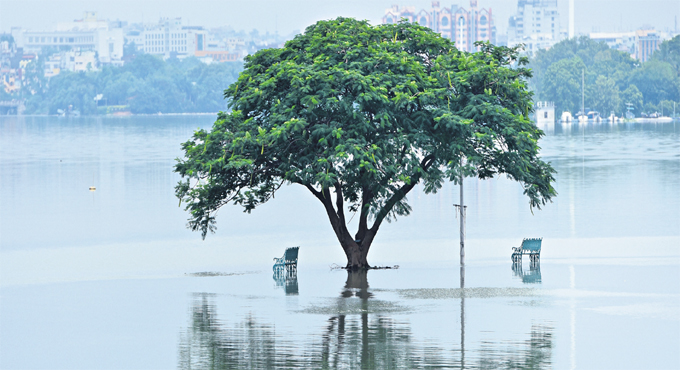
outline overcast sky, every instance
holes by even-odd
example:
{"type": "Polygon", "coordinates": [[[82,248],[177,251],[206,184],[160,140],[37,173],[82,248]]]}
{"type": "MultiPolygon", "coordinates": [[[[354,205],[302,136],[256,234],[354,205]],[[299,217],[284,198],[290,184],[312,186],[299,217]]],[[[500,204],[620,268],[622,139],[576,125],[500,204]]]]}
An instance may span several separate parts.
{"type": "MultiPolygon", "coordinates": [[[[393,4],[429,9],[431,0],[341,0],[325,1],[303,0],[90,0],[0,0],[0,31],[8,32],[13,27],[21,27],[34,30],[53,30],[57,23],[82,18],[83,11],[97,11],[99,18],[117,19],[132,22],[157,22],[160,17],[182,17],[186,24],[210,27],[230,26],[237,30],[248,30],[257,29],[261,31],[278,32],[285,35],[295,30],[301,30],[318,20],[346,16],[369,20],[373,23],[379,23],[386,9],[393,4]]],[[[637,29],[646,24],[661,30],[676,28],[676,19],[680,17],[680,0],[575,0],[575,15],[576,33],[625,31],[637,29]]],[[[517,0],[479,0],[479,6],[492,9],[498,31],[502,34],[506,32],[509,17],[516,12],[517,0]]],[[[563,28],[567,28],[568,0],[559,0],[563,28]]],[[[456,4],[468,8],[469,0],[440,1],[441,7],[456,4]]]]}

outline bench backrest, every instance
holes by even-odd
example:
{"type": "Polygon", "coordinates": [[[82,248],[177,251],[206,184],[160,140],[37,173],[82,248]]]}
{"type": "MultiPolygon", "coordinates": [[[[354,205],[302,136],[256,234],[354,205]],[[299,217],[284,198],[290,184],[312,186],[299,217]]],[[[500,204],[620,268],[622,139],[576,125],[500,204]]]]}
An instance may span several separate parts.
{"type": "Polygon", "coordinates": [[[532,251],[539,251],[541,250],[541,246],[542,238],[537,238],[533,239],[524,239],[522,243],[522,248],[523,250],[532,251]]]}
{"type": "Polygon", "coordinates": [[[284,260],[287,262],[292,262],[297,261],[299,247],[294,247],[292,248],[288,248],[285,252],[284,256],[284,260]]]}

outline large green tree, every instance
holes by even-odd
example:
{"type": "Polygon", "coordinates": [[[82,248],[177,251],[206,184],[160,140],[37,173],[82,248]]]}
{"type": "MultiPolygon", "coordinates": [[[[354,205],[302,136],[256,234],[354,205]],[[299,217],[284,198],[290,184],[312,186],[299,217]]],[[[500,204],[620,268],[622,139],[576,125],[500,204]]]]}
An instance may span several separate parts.
{"type": "Polygon", "coordinates": [[[641,68],[637,68],[630,76],[630,83],[635,85],[643,94],[645,103],[657,104],[664,100],[671,100],[675,101],[680,100],[680,77],[677,72],[670,63],[662,61],[656,59],[652,59],[642,65],[641,68]]]}
{"type": "Polygon", "coordinates": [[[625,90],[621,92],[620,97],[621,110],[626,111],[629,103],[633,108],[632,114],[633,113],[639,117],[643,110],[643,95],[635,85],[631,84],[625,90]]]}
{"type": "Polygon", "coordinates": [[[581,76],[585,66],[581,59],[577,57],[560,60],[550,65],[544,74],[541,83],[542,99],[555,102],[556,106],[556,112],[559,114],[564,111],[575,112],[581,110],[581,99],[582,93],[581,76]]]}
{"type": "Polygon", "coordinates": [[[605,77],[601,75],[597,78],[594,88],[593,99],[594,106],[603,116],[608,117],[611,112],[614,112],[615,114],[622,115],[621,105],[620,92],[614,80],[615,79],[605,77]]]}
{"type": "Polygon", "coordinates": [[[248,58],[239,79],[225,91],[233,111],[220,113],[211,131],[199,130],[183,146],[185,158],[179,159],[175,169],[183,178],[176,188],[176,194],[191,213],[188,226],[204,235],[215,228],[215,211],[231,202],[249,211],[269,200],[284,183],[303,185],[323,205],[333,230],[346,255],[348,269],[369,268],[367,254],[382,223],[394,217],[408,214],[410,209],[405,196],[420,182],[427,193],[436,192],[446,180],[457,181],[463,173],[484,179],[503,174],[521,183],[532,207],[539,207],[554,196],[552,167],[538,158],[538,141],[543,134],[529,119],[533,97],[524,84],[530,73],[516,49],[479,44],[481,51],[473,54],[457,51],[452,42],[419,25],[404,23],[377,26],[347,18],[317,22],[280,49],[262,50],[248,58]],[[358,228],[352,235],[347,226],[345,211],[358,212],[358,228]]]}
{"type": "Polygon", "coordinates": [[[678,35],[673,38],[665,41],[661,43],[658,50],[653,54],[652,59],[666,62],[672,65],[678,75],[680,75],[680,35],[678,35]]]}
{"type": "Polygon", "coordinates": [[[608,99],[600,90],[605,77],[607,84],[607,89],[612,88],[611,81],[615,83],[617,91],[623,91],[628,88],[630,75],[639,67],[639,63],[630,57],[628,53],[611,49],[604,43],[593,40],[585,36],[565,40],[546,50],[539,50],[531,62],[532,71],[534,72],[533,87],[539,100],[554,101],[558,111],[567,110],[573,113],[581,109],[582,91],[581,93],[582,76],[584,77],[585,93],[585,108],[599,109],[603,115],[608,115],[612,106],[617,105],[603,102],[608,99]]]}

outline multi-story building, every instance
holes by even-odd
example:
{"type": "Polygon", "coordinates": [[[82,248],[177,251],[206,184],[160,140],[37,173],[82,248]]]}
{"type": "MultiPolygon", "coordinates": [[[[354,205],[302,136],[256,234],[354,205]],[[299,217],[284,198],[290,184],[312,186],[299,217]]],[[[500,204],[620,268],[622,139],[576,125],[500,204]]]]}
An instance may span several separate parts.
{"type": "Polygon", "coordinates": [[[661,42],[660,35],[654,30],[639,30],[635,32],[635,44],[636,48],[635,57],[637,59],[641,62],[646,62],[650,58],[654,51],[658,49],[661,42]]]}
{"type": "Polygon", "coordinates": [[[636,32],[610,32],[608,33],[590,33],[589,36],[592,40],[605,43],[611,48],[617,50],[626,52],[634,55],[636,48],[636,32]]]}
{"type": "Polygon", "coordinates": [[[134,44],[137,50],[143,50],[144,48],[144,40],[142,34],[142,32],[136,31],[131,31],[126,33],[125,38],[125,43],[128,44],[134,44]]]}
{"type": "Polygon", "coordinates": [[[148,54],[160,55],[166,58],[172,55],[179,57],[191,56],[207,49],[207,31],[201,27],[183,26],[181,18],[169,19],[164,17],[157,25],[150,27],[144,29],[136,39],[141,43],[141,49],[148,54]]]}
{"type": "Polygon", "coordinates": [[[55,31],[31,31],[20,28],[12,28],[11,32],[17,46],[27,52],[40,53],[43,48],[52,48],[53,50],[76,49],[83,51],[93,51],[97,53],[99,63],[110,64],[120,64],[123,54],[124,37],[122,28],[110,28],[108,21],[98,20],[95,13],[86,12],[83,19],[65,23],[60,23],[55,31]]]}
{"type": "Polygon", "coordinates": [[[94,51],[82,51],[75,49],[72,50],[56,53],[47,57],[44,63],[44,76],[49,78],[58,75],[61,71],[66,70],[74,72],[82,72],[96,70],[97,59],[94,51]]]}
{"type": "Polygon", "coordinates": [[[566,32],[561,32],[557,0],[518,0],[518,4],[517,13],[510,17],[508,31],[508,46],[513,46],[524,43],[526,52],[532,54],[539,50],[549,48],[566,37],[566,32]]]}
{"type": "Polygon", "coordinates": [[[453,41],[458,49],[470,52],[478,50],[474,43],[478,41],[488,41],[495,44],[496,29],[493,22],[492,9],[478,9],[477,0],[471,0],[469,10],[453,5],[449,8],[440,8],[440,1],[433,1],[431,10],[422,9],[416,13],[415,7],[398,8],[397,4],[386,10],[382,20],[383,24],[397,23],[402,19],[428,27],[439,33],[444,37],[453,41]]]}
{"type": "Polygon", "coordinates": [[[629,53],[631,57],[645,63],[659,47],[663,41],[673,38],[677,34],[667,32],[659,31],[652,29],[642,30],[630,32],[606,33],[593,33],[589,34],[590,38],[596,41],[605,42],[610,48],[629,53]]]}

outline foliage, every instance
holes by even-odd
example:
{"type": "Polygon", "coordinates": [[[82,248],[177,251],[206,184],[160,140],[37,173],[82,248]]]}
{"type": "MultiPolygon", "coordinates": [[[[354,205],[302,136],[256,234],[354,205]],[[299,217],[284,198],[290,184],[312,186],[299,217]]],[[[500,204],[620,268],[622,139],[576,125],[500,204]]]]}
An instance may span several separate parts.
{"type": "Polygon", "coordinates": [[[656,112],[660,112],[665,115],[672,116],[674,111],[675,112],[675,116],[677,116],[679,111],[680,111],[680,104],[677,102],[672,101],[668,100],[665,100],[660,102],[657,106],[656,112]]]}
{"type": "Polygon", "coordinates": [[[10,94],[6,92],[4,88],[0,88],[0,101],[8,100],[12,100],[14,97],[10,94]]]}
{"type": "Polygon", "coordinates": [[[280,49],[267,49],[250,56],[238,80],[224,92],[234,111],[220,114],[211,131],[199,130],[183,146],[185,158],[178,161],[176,171],[185,179],[177,185],[176,194],[191,213],[189,227],[205,234],[214,230],[215,212],[225,204],[232,203],[243,207],[246,212],[269,200],[284,183],[303,185],[323,204],[336,235],[347,256],[349,268],[367,268],[366,255],[382,221],[410,213],[406,195],[420,182],[428,194],[438,191],[445,180],[458,181],[461,172],[484,179],[503,174],[522,183],[532,207],[539,207],[556,194],[552,186],[554,170],[538,158],[538,139],[544,134],[528,120],[532,97],[524,82],[530,75],[516,49],[479,44],[481,51],[473,54],[457,51],[450,41],[419,25],[404,23],[371,27],[368,23],[345,18],[315,23],[280,49]],[[358,231],[350,236],[345,218],[345,203],[351,212],[359,212],[358,231]],[[463,158],[467,161],[463,170],[460,165],[463,158]]]}
{"type": "Polygon", "coordinates": [[[644,101],[649,103],[656,104],[663,100],[680,100],[680,78],[670,63],[665,62],[658,60],[650,60],[632,73],[629,79],[630,83],[635,84],[642,93],[644,97],[644,101]]]}
{"type": "Polygon", "coordinates": [[[680,75],[680,35],[678,35],[673,38],[669,40],[664,41],[659,45],[659,49],[652,55],[652,59],[661,61],[669,63],[675,70],[677,75],[680,75]]]}
{"type": "Polygon", "coordinates": [[[11,34],[6,34],[2,33],[4,34],[0,34],[0,42],[2,42],[7,41],[10,46],[14,44],[16,42],[11,34]]]}
{"type": "MultiPolygon", "coordinates": [[[[570,60],[576,58],[580,59],[584,66],[590,66],[598,53],[603,52],[607,52],[609,49],[606,44],[597,42],[586,36],[564,40],[545,50],[539,50],[531,61],[530,65],[534,72],[534,88],[540,96],[542,89],[540,82],[544,79],[544,75],[550,66],[562,60],[570,60]]],[[[579,75],[579,86],[580,84],[580,73],[579,75]]]]}
{"type": "Polygon", "coordinates": [[[663,42],[651,60],[642,64],[631,58],[627,53],[611,49],[604,43],[599,43],[585,36],[577,38],[565,40],[546,50],[539,51],[530,63],[535,74],[531,84],[539,100],[554,101],[558,112],[565,111],[575,112],[581,110],[581,71],[585,72],[585,96],[586,108],[598,109],[603,115],[613,111],[620,115],[625,113],[625,103],[632,103],[636,108],[635,112],[639,115],[643,110],[651,109],[664,100],[680,100],[680,37],[663,42]]]}
{"type": "Polygon", "coordinates": [[[46,80],[44,76],[44,60],[41,58],[36,58],[26,65],[24,72],[25,76],[22,82],[22,92],[25,96],[38,94],[42,94],[46,87],[46,80]]]}
{"type": "Polygon", "coordinates": [[[613,78],[610,78],[599,75],[596,81],[593,96],[593,104],[596,110],[598,110],[604,116],[608,116],[610,112],[622,112],[622,109],[619,91],[613,78]]]}
{"type": "Polygon", "coordinates": [[[128,42],[126,39],[123,49],[123,54],[124,58],[134,57],[138,55],[144,54],[143,50],[139,49],[138,48],[135,42],[128,42]]]}
{"type": "Polygon", "coordinates": [[[26,110],[30,113],[47,113],[47,107],[44,103],[44,98],[47,87],[47,80],[44,76],[44,60],[41,58],[36,58],[27,65],[24,71],[25,75],[22,83],[22,87],[19,93],[21,98],[25,99],[26,110]]]}
{"type": "Polygon", "coordinates": [[[630,84],[625,90],[621,92],[620,96],[620,100],[624,110],[626,110],[626,104],[631,103],[634,109],[633,112],[637,114],[643,112],[643,102],[644,102],[642,93],[637,88],[634,84],[630,84]]]}
{"type": "Polygon", "coordinates": [[[90,73],[78,73],[67,71],[52,78],[50,82],[50,95],[52,95],[48,105],[49,114],[57,114],[58,109],[67,110],[72,106],[72,110],[78,110],[81,114],[88,115],[96,113],[96,105],[94,99],[96,95],[96,86],[90,73]]]}
{"type": "Polygon", "coordinates": [[[575,56],[570,59],[563,59],[556,62],[549,66],[547,70],[543,75],[542,88],[543,93],[547,100],[555,102],[556,112],[568,111],[575,112],[581,109],[581,72],[584,68],[584,64],[580,58],[575,56]]]}
{"type": "MultiPolygon", "coordinates": [[[[65,71],[49,80],[43,78],[42,69],[38,63],[34,68],[36,72],[29,89],[24,90],[33,92],[27,102],[27,113],[46,113],[55,114],[58,109],[65,110],[70,106],[84,114],[97,114],[97,109],[94,97],[99,94],[103,94],[102,105],[127,105],[132,113],[216,112],[227,108],[222,89],[217,86],[226,86],[236,80],[238,73],[242,68],[242,63],[235,62],[207,65],[194,58],[187,58],[183,60],[172,59],[165,61],[152,55],[140,54],[123,66],[104,66],[100,71],[76,73],[65,71]]],[[[28,65],[32,69],[35,62],[28,65]]]]}

